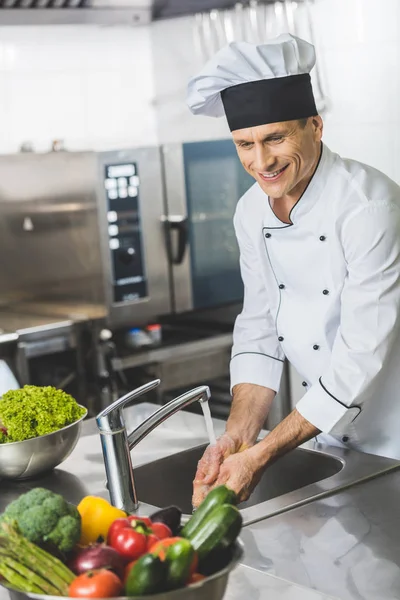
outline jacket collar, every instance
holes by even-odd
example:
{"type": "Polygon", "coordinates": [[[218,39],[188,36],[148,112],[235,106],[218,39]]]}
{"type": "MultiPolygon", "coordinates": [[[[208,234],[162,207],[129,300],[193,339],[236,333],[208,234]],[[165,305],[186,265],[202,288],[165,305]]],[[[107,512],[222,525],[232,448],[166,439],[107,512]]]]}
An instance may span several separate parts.
{"type": "Polygon", "coordinates": [[[322,144],[320,160],[314,173],[307,187],[299,199],[290,212],[290,218],[293,223],[284,223],[276,216],[272,209],[268,198],[267,208],[264,221],[264,227],[267,229],[281,229],[294,226],[310,211],[320,198],[327,182],[330,171],[335,159],[335,155],[329,149],[326,145],[322,144]]]}

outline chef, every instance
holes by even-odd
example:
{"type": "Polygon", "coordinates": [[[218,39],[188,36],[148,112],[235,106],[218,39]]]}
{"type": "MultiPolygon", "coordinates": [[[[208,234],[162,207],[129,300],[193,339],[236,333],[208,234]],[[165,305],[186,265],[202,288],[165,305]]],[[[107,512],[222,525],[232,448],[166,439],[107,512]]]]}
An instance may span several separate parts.
{"type": "MultiPolygon", "coordinates": [[[[400,459],[400,188],[384,174],[368,166],[336,155],[322,142],[323,122],[317,112],[309,73],[316,62],[313,45],[286,34],[261,46],[238,41],[220,50],[188,84],[188,105],[194,114],[218,117],[225,115],[242,165],[256,181],[236,206],[234,225],[240,250],[240,266],[244,289],[244,306],[235,323],[231,365],[232,406],[224,435],[203,454],[195,477],[193,502],[196,507],[211,487],[222,483],[235,490],[242,500],[247,499],[267,467],[294,448],[312,438],[366,452],[400,459]],[[303,377],[304,394],[292,412],[262,440],[255,443],[280,384],[285,357],[303,377]]],[[[370,143],[384,143],[384,138],[370,143]]]]}

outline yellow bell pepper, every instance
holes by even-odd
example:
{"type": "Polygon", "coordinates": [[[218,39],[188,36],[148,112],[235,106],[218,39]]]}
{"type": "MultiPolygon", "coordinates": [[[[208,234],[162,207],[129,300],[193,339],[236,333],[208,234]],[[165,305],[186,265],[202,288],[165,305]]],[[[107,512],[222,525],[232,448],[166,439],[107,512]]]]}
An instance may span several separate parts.
{"type": "Polygon", "coordinates": [[[124,518],[128,515],[123,511],[113,506],[106,500],[100,497],[92,496],[87,496],[82,499],[77,508],[81,516],[81,537],[78,545],[85,546],[94,543],[101,537],[106,541],[109,528],[114,521],[119,518],[124,518]]]}

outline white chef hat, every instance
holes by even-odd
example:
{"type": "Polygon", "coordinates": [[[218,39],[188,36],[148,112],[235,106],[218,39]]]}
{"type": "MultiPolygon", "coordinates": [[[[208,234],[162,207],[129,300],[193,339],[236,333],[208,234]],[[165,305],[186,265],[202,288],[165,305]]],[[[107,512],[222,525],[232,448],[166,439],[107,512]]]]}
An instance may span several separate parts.
{"type": "Polygon", "coordinates": [[[318,114],[316,107],[309,74],[315,63],[315,51],[313,45],[289,34],[284,34],[262,45],[256,45],[245,42],[233,42],[218,51],[199,73],[190,80],[188,86],[187,103],[192,113],[218,117],[226,115],[231,131],[264,124],[306,118],[318,114]]]}

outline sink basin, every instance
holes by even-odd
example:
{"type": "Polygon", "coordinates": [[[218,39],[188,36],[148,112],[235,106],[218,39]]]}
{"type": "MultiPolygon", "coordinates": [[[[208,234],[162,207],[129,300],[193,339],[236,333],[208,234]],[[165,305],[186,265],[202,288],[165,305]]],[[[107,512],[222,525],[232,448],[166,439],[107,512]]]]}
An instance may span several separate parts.
{"type": "MultiPolygon", "coordinates": [[[[250,499],[239,505],[246,525],[285,511],[318,498],[323,497],[361,481],[371,478],[398,466],[398,462],[384,458],[339,448],[327,447],[310,441],[307,446],[295,449],[268,468],[250,499]]],[[[192,514],[192,481],[199,461],[207,445],[201,445],[135,468],[134,472],[137,492],[141,503],[158,507],[174,504],[180,507],[184,514],[192,514]]]]}
{"type": "MultiPolygon", "coordinates": [[[[164,507],[175,503],[186,514],[192,514],[192,483],[197,465],[207,445],[203,445],[158,460],[135,469],[135,480],[140,500],[148,504],[161,503],[164,507]]],[[[250,499],[240,505],[241,509],[248,508],[298,489],[336,474],[343,468],[343,463],[334,457],[306,450],[297,449],[285,456],[267,470],[250,499]]]]}

